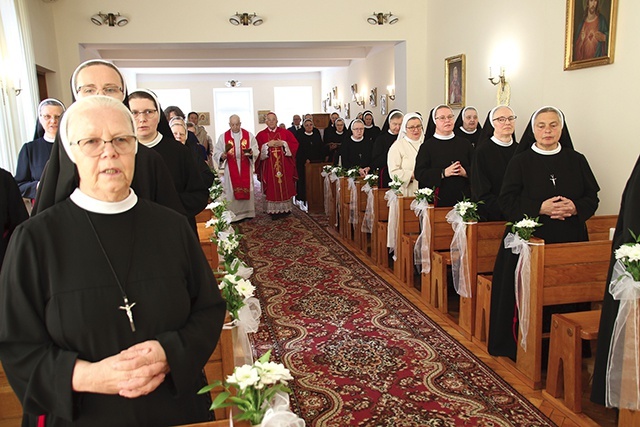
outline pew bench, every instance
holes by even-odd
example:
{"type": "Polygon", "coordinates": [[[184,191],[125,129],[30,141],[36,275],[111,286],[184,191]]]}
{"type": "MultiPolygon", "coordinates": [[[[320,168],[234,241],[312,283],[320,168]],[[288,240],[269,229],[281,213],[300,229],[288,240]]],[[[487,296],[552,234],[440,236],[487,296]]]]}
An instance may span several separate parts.
{"type": "Polygon", "coordinates": [[[608,240],[550,244],[545,245],[543,240],[533,237],[531,241],[531,268],[530,272],[529,329],[526,341],[527,348],[525,352],[518,342],[515,366],[525,383],[535,389],[540,389],[542,380],[541,375],[542,343],[543,338],[542,325],[543,307],[561,304],[591,302],[601,302],[604,294],[610,259],[612,242],[608,240]]]}
{"type": "Polygon", "coordinates": [[[597,340],[601,310],[592,310],[592,311],[557,314],[552,314],[549,348],[549,353],[546,384],[546,393],[556,398],[564,394],[564,403],[567,408],[576,413],[580,413],[582,409],[582,340],[597,340]]]}
{"type": "Polygon", "coordinates": [[[389,266],[388,258],[387,239],[388,221],[389,209],[387,205],[387,202],[384,197],[387,189],[373,188],[374,200],[374,221],[372,233],[372,257],[380,268],[388,268],[389,266]]]}

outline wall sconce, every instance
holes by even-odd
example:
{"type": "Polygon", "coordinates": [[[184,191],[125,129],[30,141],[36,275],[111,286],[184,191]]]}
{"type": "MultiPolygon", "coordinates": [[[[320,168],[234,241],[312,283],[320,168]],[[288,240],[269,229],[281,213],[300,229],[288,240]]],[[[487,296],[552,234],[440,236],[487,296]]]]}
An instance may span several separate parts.
{"type": "Polygon", "coordinates": [[[260,16],[257,16],[255,12],[253,14],[243,13],[239,13],[237,12],[229,18],[229,22],[233,25],[237,26],[241,24],[244,26],[248,26],[250,25],[257,26],[261,25],[264,21],[260,16]]]}
{"type": "Polygon", "coordinates": [[[355,101],[358,106],[363,107],[365,106],[365,101],[363,95],[359,94],[358,94],[356,96],[356,101],[355,101]]]}
{"type": "Polygon", "coordinates": [[[390,12],[388,14],[380,13],[373,12],[373,14],[367,18],[367,22],[373,25],[382,25],[387,22],[389,25],[393,25],[397,23],[399,19],[398,17],[394,15],[390,12]]]}
{"type": "Polygon", "coordinates": [[[501,89],[503,89],[506,83],[506,80],[504,67],[500,67],[500,73],[497,77],[497,81],[496,79],[493,75],[492,71],[492,67],[489,67],[489,80],[494,86],[499,84],[501,85],[501,89]]]}
{"type": "Polygon", "coordinates": [[[241,82],[239,81],[234,80],[230,80],[225,83],[226,88],[227,87],[237,87],[241,86],[241,82]]]}
{"type": "Polygon", "coordinates": [[[393,101],[396,98],[395,93],[395,87],[392,85],[388,86],[387,87],[388,95],[389,99],[393,101]]]}
{"type": "Polygon", "coordinates": [[[117,26],[120,27],[127,25],[129,21],[128,17],[122,16],[119,12],[115,13],[105,13],[100,12],[91,17],[91,22],[98,26],[105,24],[111,27],[117,26]]]}
{"type": "Polygon", "coordinates": [[[17,96],[22,92],[21,86],[21,82],[20,79],[16,79],[14,83],[14,87],[9,86],[11,84],[10,80],[0,80],[0,90],[3,89],[7,91],[12,90],[14,91],[16,97],[17,96]]]}

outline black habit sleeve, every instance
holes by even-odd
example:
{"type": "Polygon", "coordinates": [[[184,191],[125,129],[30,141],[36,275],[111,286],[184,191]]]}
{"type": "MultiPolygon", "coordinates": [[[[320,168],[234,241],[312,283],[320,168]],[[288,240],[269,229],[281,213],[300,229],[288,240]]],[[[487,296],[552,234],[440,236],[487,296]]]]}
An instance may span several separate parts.
{"type": "Polygon", "coordinates": [[[16,183],[10,173],[0,168],[0,199],[2,203],[0,205],[0,221],[2,228],[0,239],[0,267],[2,266],[5,253],[7,247],[10,239],[13,232],[19,224],[28,219],[28,214],[16,183]]]}

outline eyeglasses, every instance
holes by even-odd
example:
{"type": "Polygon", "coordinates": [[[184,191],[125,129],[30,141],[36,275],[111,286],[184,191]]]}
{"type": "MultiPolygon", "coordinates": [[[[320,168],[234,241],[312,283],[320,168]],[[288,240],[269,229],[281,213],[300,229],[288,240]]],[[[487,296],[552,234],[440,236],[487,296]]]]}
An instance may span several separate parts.
{"type": "Polygon", "coordinates": [[[45,121],[49,121],[53,119],[55,121],[60,121],[61,117],[61,115],[40,115],[41,118],[45,121]]]}
{"type": "Polygon", "coordinates": [[[116,152],[123,155],[132,153],[135,149],[137,141],[136,137],[132,135],[125,135],[123,136],[116,137],[111,140],[107,141],[100,138],[87,138],[79,140],[74,143],[70,143],[73,145],[78,145],[81,151],[85,156],[92,157],[100,156],[104,151],[106,143],[111,143],[116,152]]]}
{"type": "Polygon", "coordinates": [[[511,116],[507,117],[502,117],[494,118],[493,121],[497,121],[501,124],[505,124],[508,120],[510,123],[515,121],[517,118],[517,116],[511,116]]]}
{"type": "Polygon", "coordinates": [[[157,112],[157,110],[155,109],[147,109],[149,110],[137,111],[132,111],[132,114],[135,119],[137,119],[140,117],[147,119],[154,116],[157,112]]]}
{"type": "Polygon", "coordinates": [[[77,92],[78,93],[84,96],[91,96],[96,95],[100,93],[107,96],[116,96],[123,93],[123,89],[115,85],[109,85],[105,86],[101,89],[99,89],[94,85],[86,85],[78,87],[77,92]]]}
{"type": "Polygon", "coordinates": [[[451,114],[446,116],[441,116],[435,117],[435,120],[445,121],[446,120],[453,120],[455,116],[451,114]]]}
{"type": "Polygon", "coordinates": [[[424,127],[421,125],[418,125],[414,126],[408,126],[406,129],[411,131],[416,130],[420,130],[424,127]]]}

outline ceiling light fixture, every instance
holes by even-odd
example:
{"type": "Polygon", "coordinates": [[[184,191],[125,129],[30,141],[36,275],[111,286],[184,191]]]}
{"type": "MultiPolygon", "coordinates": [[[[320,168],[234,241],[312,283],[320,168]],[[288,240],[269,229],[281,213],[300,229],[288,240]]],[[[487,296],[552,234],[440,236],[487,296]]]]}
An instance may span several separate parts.
{"type": "Polygon", "coordinates": [[[239,13],[237,12],[229,18],[229,22],[233,25],[237,26],[241,24],[244,26],[248,26],[250,25],[257,26],[261,25],[264,21],[262,17],[258,16],[255,12],[253,14],[245,13],[239,13]]]}
{"type": "Polygon", "coordinates": [[[100,12],[91,17],[91,22],[98,26],[105,24],[111,27],[117,26],[120,27],[127,25],[129,21],[128,17],[122,16],[119,12],[115,13],[104,13],[100,12]]]}
{"type": "Polygon", "coordinates": [[[382,25],[387,22],[389,25],[393,25],[397,23],[399,19],[398,17],[394,15],[390,12],[388,14],[380,13],[373,12],[373,14],[367,18],[367,22],[373,25],[382,25]]]}
{"type": "Polygon", "coordinates": [[[230,80],[225,83],[226,87],[237,87],[241,86],[241,82],[239,81],[234,80],[230,80]]]}

